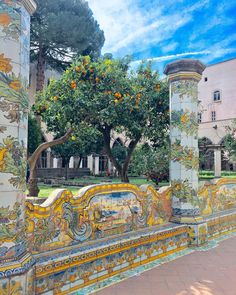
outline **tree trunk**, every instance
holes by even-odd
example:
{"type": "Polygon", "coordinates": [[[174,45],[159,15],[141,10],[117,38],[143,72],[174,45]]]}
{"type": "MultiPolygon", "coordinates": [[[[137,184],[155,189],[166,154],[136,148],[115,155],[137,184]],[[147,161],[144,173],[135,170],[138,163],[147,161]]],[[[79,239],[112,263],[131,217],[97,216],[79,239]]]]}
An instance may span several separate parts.
{"type": "Polygon", "coordinates": [[[121,176],[120,174],[121,180],[121,182],[125,183],[129,183],[129,178],[128,177],[127,170],[125,171],[122,166],[121,176]]]}
{"type": "Polygon", "coordinates": [[[37,184],[37,180],[36,169],[34,168],[30,173],[30,175],[28,183],[29,196],[38,196],[40,190],[39,189],[37,184]]]}
{"type": "Polygon", "coordinates": [[[65,169],[65,180],[68,180],[68,164],[66,162],[65,169]]]}
{"type": "Polygon", "coordinates": [[[124,163],[123,166],[120,165],[113,155],[112,152],[110,145],[110,140],[111,140],[110,136],[111,128],[106,128],[108,129],[100,129],[101,133],[102,132],[104,140],[104,146],[108,157],[113,164],[117,170],[121,179],[121,182],[129,183],[128,173],[128,169],[132,154],[137,144],[141,138],[141,135],[139,136],[134,140],[130,142],[128,149],[128,153],[124,163]]]}
{"type": "Polygon", "coordinates": [[[136,140],[131,141],[128,147],[128,151],[127,156],[124,163],[122,167],[121,177],[121,181],[127,183],[129,183],[128,172],[128,170],[129,164],[131,160],[132,154],[134,150],[137,145],[137,144],[141,138],[141,135],[134,139],[136,140]]]}
{"type": "Polygon", "coordinates": [[[69,163],[69,159],[67,158],[65,158],[65,180],[68,180],[68,173],[69,163]]]}
{"type": "Polygon", "coordinates": [[[29,183],[28,181],[29,196],[36,197],[38,196],[39,190],[38,186],[37,185],[36,168],[36,164],[39,157],[43,151],[50,147],[52,147],[56,145],[64,143],[70,136],[73,130],[70,128],[65,135],[58,139],[54,140],[50,142],[46,142],[39,145],[38,147],[30,157],[29,156],[28,162],[30,170],[29,183]]]}
{"type": "Polygon", "coordinates": [[[45,77],[46,59],[45,60],[46,53],[45,48],[43,48],[40,44],[39,49],[37,64],[37,74],[36,87],[36,91],[42,91],[44,86],[45,77]]]}
{"type": "Polygon", "coordinates": [[[121,177],[122,173],[122,168],[121,166],[113,155],[110,146],[110,140],[111,142],[110,134],[111,128],[106,128],[108,129],[100,129],[101,133],[102,132],[104,140],[104,147],[107,155],[110,160],[115,167],[121,177]]]}

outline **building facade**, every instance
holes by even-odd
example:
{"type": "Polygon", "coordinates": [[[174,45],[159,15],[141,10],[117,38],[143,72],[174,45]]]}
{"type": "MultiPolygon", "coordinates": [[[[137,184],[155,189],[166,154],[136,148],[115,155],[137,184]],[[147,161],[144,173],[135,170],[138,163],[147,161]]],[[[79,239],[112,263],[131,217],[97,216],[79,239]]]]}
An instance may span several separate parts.
{"type": "Polygon", "coordinates": [[[207,66],[203,73],[202,78],[198,85],[199,97],[199,105],[198,107],[199,111],[198,115],[199,125],[199,136],[200,142],[204,142],[206,145],[205,153],[208,153],[209,157],[205,164],[206,166],[200,168],[207,169],[215,168],[215,176],[220,176],[221,169],[226,170],[232,170],[236,168],[234,164],[227,162],[224,152],[224,139],[227,134],[227,127],[231,125],[233,120],[236,118],[236,58],[208,66],[207,66]]]}

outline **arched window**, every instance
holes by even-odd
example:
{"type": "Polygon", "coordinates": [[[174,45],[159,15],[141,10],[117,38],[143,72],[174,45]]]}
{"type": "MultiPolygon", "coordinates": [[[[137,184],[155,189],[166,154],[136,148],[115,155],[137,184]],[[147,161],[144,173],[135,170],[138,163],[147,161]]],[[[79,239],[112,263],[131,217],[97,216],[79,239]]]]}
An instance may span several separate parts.
{"type": "Polygon", "coordinates": [[[214,144],[213,143],[209,138],[204,137],[198,139],[199,153],[199,166],[200,170],[213,170],[214,168],[214,152],[212,148],[210,147],[214,144]]]}
{"type": "Polygon", "coordinates": [[[219,90],[215,90],[217,91],[214,91],[213,96],[213,100],[216,101],[220,101],[221,99],[221,94],[219,90]]]}

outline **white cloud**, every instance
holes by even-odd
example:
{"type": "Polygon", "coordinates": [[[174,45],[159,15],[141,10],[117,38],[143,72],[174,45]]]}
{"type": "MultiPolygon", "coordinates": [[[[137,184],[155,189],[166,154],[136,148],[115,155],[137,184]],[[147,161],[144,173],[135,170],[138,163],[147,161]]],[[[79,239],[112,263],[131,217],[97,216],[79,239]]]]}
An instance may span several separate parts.
{"type": "Polygon", "coordinates": [[[167,53],[173,51],[177,48],[178,44],[177,42],[173,42],[171,43],[170,41],[170,43],[161,47],[161,49],[163,53],[167,53]]]}
{"type": "Polygon", "coordinates": [[[187,23],[192,20],[192,13],[197,10],[208,4],[210,0],[202,0],[193,5],[171,14],[164,14],[163,9],[172,4],[167,1],[163,2],[159,1],[148,11],[138,6],[137,1],[133,0],[88,0],[89,5],[93,11],[94,15],[101,27],[104,31],[106,40],[104,45],[103,52],[110,52],[114,54],[120,53],[125,54],[131,54],[135,52],[145,50],[158,43],[170,38],[176,31],[178,29],[187,23]]]}
{"type": "MultiPolygon", "coordinates": [[[[180,57],[184,57],[196,55],[206,55],[211,54],[211,51],[207,50],[203,50],[205,51],[193,52],[187,52],[181,53],[170,55],[161,56],[148,59],[147,60],[147,61],[160,62],[166,61],[168,60],[172,60],[180,57]]],[[[138,64],[142,62],[142,60],[137,60],[133,62],[132,61],[132,65],[138,64]]]]}
{"type": "Polygon", "coordinates": [[[118,44],[141,28],[145,26],[145,19],[140,10],[136,6],[134,0],[88,0],[89,5],[93,11],[94,15],[101,27],[104,31],[106,40],[103,52],[113,52],[112,48],[116,48],[117,44],[118,44]]]}
{"type": "Polygon", "coordinates": [[[207,23],[201,24],[200,23],[198,27],[195,27],[194,31],[190,39],[191,42],[194,42],[198,40],[198,38],[205,34],[207,34],[209,30],[214,29],[216,29],[216,31],[221,28],[229,26],[235,23],[235,19],[234,17],[230,17],[224,13],[226,9],[227,8],[231,8],[232,5],[234,5],[234,1],[230,2],[231,1],[227,1],[227,5],[225,2],[221,2],[217,3],[214,10],[214,14],[213,14],[207,19],[207,23]]]}
{"type": "Polygon", "coordinates": [[[217,58],[223,57],[227,55],[232,53],[236,53],[236,48],[215,48],[214,51],[211,51],[211,54],[206,57],[201,58],[202,61],[207,64],[208,63],[212,61],[217,58]]]}
{"type": "MultiPolygon", "coordinates": [[[[211,44],[207,48],[206,50],[209,50],[210,53],[206,56],[201,58],[203,62],[207,63],[217,58],[226,56],[227,54],[236,53],[236,49],[233,45],[232,47],[232,43],[236,41],[236,34],[233,34],[226,38],[221,40],[222,41],[211,44]]],[[[202,47],[200,48],[204,48],[204,44],[203,42],[199,42],[199,43],[192,44],[191,48],[196,49],[202,47]]]]}

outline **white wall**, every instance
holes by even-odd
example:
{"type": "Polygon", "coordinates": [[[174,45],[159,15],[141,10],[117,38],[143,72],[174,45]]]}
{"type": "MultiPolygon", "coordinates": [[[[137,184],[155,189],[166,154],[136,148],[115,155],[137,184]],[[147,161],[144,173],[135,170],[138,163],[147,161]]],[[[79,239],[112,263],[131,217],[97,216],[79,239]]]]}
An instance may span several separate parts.
{"type": "Polygon", "coordinates": [[[210,139],[214,144],[218,144],[226,134],[225,127],[230,125],[232,119],[236,118],[236,59],[232,59],[224,62],[209,66],[204,70],[201,80],[198,87],[200,104],[199,105],[199,109],[202,113],[202,122],[199,126],[199,137],[206,137],[210,139]],[[214,102],[213,98],[213,94],[215,90],[219,90],[221,93],[221,101],[214,102]],[[216,121],[212,122],[211,119],[211,114],[212,110],[216,112],[216,121]],[[217,129],[212,127],[217,126],[217,129]],[[207,78],[207,81],[204,80],[207,78]]]}

